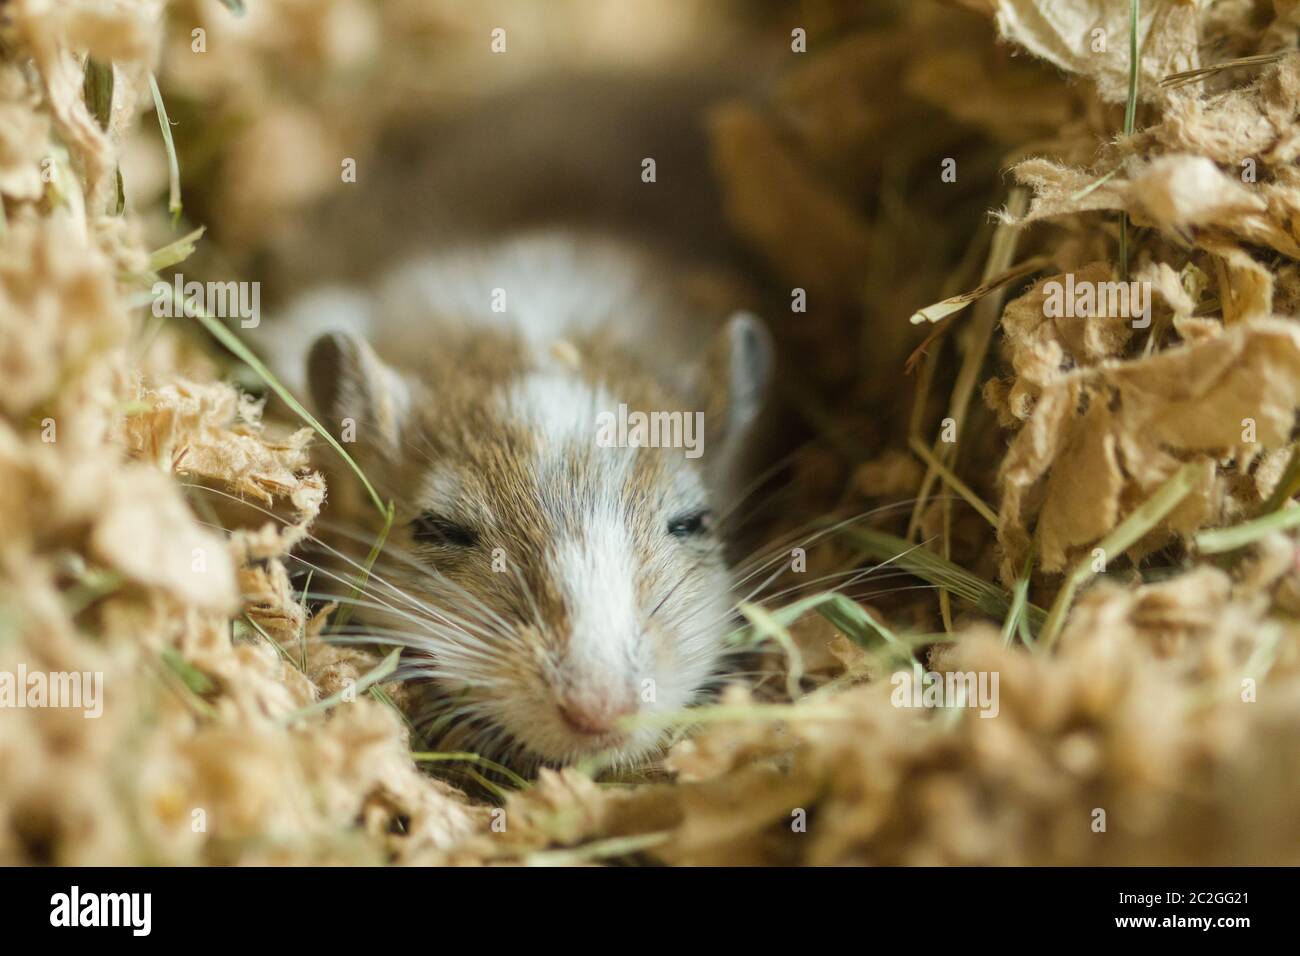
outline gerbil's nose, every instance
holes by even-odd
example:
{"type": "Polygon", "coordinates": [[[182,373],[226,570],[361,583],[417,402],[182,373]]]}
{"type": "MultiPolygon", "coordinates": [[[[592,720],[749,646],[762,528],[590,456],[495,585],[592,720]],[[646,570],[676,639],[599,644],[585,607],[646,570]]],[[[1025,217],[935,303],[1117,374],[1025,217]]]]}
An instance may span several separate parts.
{"type": "Polygon", "coordinates": [[[607,693],[575,690],[563,694],[559,701],[559,711],[566,724],[575,731],[591,735],[603,735],[615,730],[620,719],[635,713],[639,707],[633,693],[607,693]]]}

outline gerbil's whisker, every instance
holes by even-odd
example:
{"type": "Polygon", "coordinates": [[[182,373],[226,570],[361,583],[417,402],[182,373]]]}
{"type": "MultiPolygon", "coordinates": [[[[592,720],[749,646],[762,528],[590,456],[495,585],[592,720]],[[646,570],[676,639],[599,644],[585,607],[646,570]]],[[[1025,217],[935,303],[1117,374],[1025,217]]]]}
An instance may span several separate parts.
{"type": "MultiPolygon", "coordinates": [[[[390,539],[372,565],[372,570],[385,567],[397,569],[388,559],[397,559],[404,566],[423,576],[434,576],[440,585],[454,590],[466,603],[466,611],[473,613],[476,620],[495,636],[508,636],[512,630],[503,618],[462,586],[448,578],[442,572],[419,560],[412,554],[394,544],[390,539]]],[[[318,524],[332,533],[349,539],[363,546],[371,544],[369,538],[352,528],[322,519],[318,524]]],[[[362,567],[355,562],[351,562],[357,567],[362,567]]]]}
{"type": "MultiPolygon", "coordinates": [[[[368,578],[382,585],[411,607],[436,620],[440,619],[452,628],[457,641],[467,641],[485,648],[490,646],[470,632],[462,621],[455,621],[444,611],[430,607],[372,572],[368,578]]],[[[376,601],[386,612],[400,616],[419,626],[427,626],[431,623],[428,617],[422,619],[390,603],[368,588],[361,591],[376,601]]],[[[208,491],[244,505],[286,525],[289,521],[266,509],[218,489],[212,489],[199,484],[185,483],[186,487],[208,491]]],[[[348,588],[352,588],[354,583],[296,553],[290,553],[287,557],[302,564],[348,588]]],[[[363,570],[363,566],[342,552],[328,545],[315,536],[308,534],[304,537],[359,570],[363,570]]]]}

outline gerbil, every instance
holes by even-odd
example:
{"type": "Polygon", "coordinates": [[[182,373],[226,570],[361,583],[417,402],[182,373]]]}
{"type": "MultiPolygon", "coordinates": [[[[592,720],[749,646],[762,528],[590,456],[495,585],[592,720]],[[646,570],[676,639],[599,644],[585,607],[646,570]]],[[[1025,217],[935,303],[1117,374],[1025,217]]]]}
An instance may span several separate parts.
{"type": "MultiPolygon", "coordinates": [[[[479,749],[517,767],[567,763],[600,753],[626,763],[653,751],[665,730],[658,716],[695,704],[723,667],[725,636],[735,627],[733,586],[719,523],[737,492],[743,452],[758,417],[773,363],[769,335],[757,318],[700,304],[681,262],[625,231],[559,225],[449,243],[443,226],[439,251],[409,259],[369,286],[326,287],[296,299],[273,330],[284,340],[314,338],[302,383],[326,426],[355,440],[346,446],[385,499],[396,503],[396,519],[367,597],[354,616],[366,632],[406,646],[404,675],[427,682],[421,720],[463,749],[479,749]],[[680,447],[622,447],[601,438],[602,426],[638,413],[675,413],[680,447]],[[702,414],[703,433],[691,436],[697,413],[702,414]]],[[[360,522],[369,508],[336,462],[331,471],[331,519],[360,522]]]]}

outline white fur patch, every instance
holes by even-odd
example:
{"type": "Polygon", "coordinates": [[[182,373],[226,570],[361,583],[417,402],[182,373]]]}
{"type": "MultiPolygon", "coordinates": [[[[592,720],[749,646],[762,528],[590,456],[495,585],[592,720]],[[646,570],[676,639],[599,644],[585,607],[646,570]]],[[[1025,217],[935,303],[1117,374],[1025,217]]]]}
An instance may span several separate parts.
{"type": "Polygon", "coordinates": [[[525,375],[510,386],[504,395],[504,412],[509,421],[535,431],[542,440],[542,447],[549,452],[596,443],[599,414],[616,408],[617,402],[605,389],[592,386],[570,374],[557,371],[540,371],[525,375]]]}
{"type": "Polygon", "coordinates": [[[399,343],[439,322],[464,323],[489,329],[514,330],[541,355],[556,341],[604,329],[635,337],[655,328],[655,313],[666,306],[654,296],[655,285],[647,281],[648,265],[640,256],[611,242],[586,241],[563,232],[539,232],[484,246],[450,250],[410,261],[390,274],[380,289],[378,310],[385,320],[377,332],[399,343]]]}
{"type": "Polygon", "coordinates": [[[462,497],[463,483],[455,470],[447,465],[437,464],[428,470],[423,478],[417,500],[430,509],[441,514],[454,514],[458,508],[462,497]]]}
{"type": "MultiPolygon", "coordinates": [[[[588,459],[589,496],[580,527],[569,537],[557,541],[550,559],[553,578],[558,583],[568,614],[567,652],[562,663],[568,679],[585,692],[597,696],[629,694],[642,676],[643,663],[637,656],[643,624],[636,583],[643,556],[638,556],[626,512],[627,483],[635,461],[635,449],[601,448],[588,459]]],[[[613,409],[618,403],[609,392],[562,371],[536,371],[521,377],[504,394],[505,411],[512,423],[530,430],[539,439],[532,468],[540,481],[556,480],[556,466],[571,460],[575,450],[596,447],[599,414],[613,409]]]]}
{"type": "Polygon", "coordinates": [[[641,676],[639,654],[642,616],[635,585],[638,564],[630,534],[619,511],[606,505],[588,519],[580,539],[558,542],[553,571],[561,586],[569,616],[570,631],[566,667],[578,683],[633,685],[641,676]]]}

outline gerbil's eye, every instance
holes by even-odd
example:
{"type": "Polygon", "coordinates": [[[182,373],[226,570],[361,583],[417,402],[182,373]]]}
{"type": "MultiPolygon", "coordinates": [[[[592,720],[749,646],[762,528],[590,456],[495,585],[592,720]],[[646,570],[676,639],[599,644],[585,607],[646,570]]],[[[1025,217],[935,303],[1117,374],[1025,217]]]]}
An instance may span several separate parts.
{"type": "Polygon", "coordinates": [[[424,512],[411,522],[411,526],[414,539],[418,542],[424,544],[469,548],[478,542],[478,535],[474,530],[429,512],[424,512]]]}
{"type": "Polygon", "coordinates": [[[706,509],[701,511],[684,514],[673,519],[669,522],[667,530],[670,535],[680,538],[685,538],[709,533],[712,529],[712,513],[706,509]]]}

